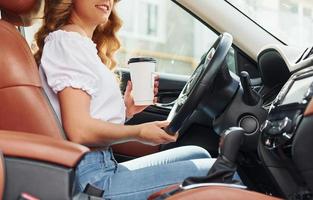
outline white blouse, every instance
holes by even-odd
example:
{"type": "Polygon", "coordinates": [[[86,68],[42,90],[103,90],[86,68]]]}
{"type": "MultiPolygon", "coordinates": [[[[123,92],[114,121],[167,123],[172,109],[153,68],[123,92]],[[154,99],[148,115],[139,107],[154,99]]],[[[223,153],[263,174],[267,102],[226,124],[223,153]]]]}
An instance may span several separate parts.
{"type": "Polygon", "coordinates": [[[100,58],[97,54],[96,44],[89,38],[83,36],[75,32],[69,32],[61,30],[58,30],[51,33],[46,37],[41,60],[41,64],[39,70],[44,89],[61,123],[62,124],[59,101],[58,103],[57,93],[67,87],[70,87],[83,90],[84,91],[91,96],[90,113],[91,117],[93,118],[118,124],[124,123],[125,119],[125,106],[116,77],[112,71],[111,71],[102,63],[100,58]]]}

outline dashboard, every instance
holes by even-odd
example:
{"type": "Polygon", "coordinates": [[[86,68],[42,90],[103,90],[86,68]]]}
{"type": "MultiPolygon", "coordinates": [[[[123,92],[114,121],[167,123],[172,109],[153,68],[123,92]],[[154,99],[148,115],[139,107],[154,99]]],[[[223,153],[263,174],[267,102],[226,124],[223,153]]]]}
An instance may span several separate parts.
{"type": "MultiPolygon", "coordinates": [[[[313,109],[313,56],[310,56],[310,49],[307,54],[302,54],[298,61],[286,64],[291,72],[291,75],[285,83],[274,100],[271,104],[266,120],[260,127],[261,134],[258,147],[258,153],[265,169],[268,173],[275,187],[275,191],[279,191],[280,196],[287,198],[294,198],[300,194],[301,198],[312,197],[313,185],[313,158],[312,154],[313,150],[313,113],[307,111],[313,109]]],[[[286,57],[281,50],[277,50],[283,59],[286,57]]]]}
{"type": "Polygon", "coordinates": [[[296,73],[290,78],[281,90],[276,99],[274,103],[274,105],[280,104],[285,105],[285,104],[298,103],[307,103],[311,98],[311,97],[313,90],[313,67],[309,67],[296,73]],[[301,101],[306,100],[306,102],[301,101]]]}
{"type": "Polygon", "coordinates": [[[290,88],[288,92],[285,96],[283,100],[282,104],[301,103],[302,100],[303,102],[303,99],[306,99],[310,97],[309,95],[311,94],[312,88],[311,90],[312,86],[311,84],[313,81],[313,76],[305,78],[298,77],[300,78],[298,78],[294,79],[291,86],[288,85],[287,87],[291,87],[290,88]]]}
{"type": "Polygon", "coordinates": [[[273,102],[270,108],[268,116],[265,122],[261,127],[263,143],[264,146],[270,149],[274,149],[278,147],[291,141],[303,116],[305,110],[312,97],[313,93],[313,66],[308,68],[304,69],[297,72],[292,75],[282,88],[277,96],[273,102]]]}

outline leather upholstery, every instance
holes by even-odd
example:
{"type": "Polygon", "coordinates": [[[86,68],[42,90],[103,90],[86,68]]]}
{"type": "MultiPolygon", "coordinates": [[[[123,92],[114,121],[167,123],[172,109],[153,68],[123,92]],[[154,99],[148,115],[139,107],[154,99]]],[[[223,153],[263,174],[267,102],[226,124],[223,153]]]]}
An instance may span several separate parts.
{"type": "Polygon", "coordinates": [[[126,142],[128,143],[124,143],[113,145],[112,147],[114,151],[114,153],[127,156],[134,157],[139,157],[147,155],[161,151],[160,150],[160,145],[155,146],[147,145],[137,142],[126,142]]]}
{"type": "Polygon", "coordinates": [[[36,135],[28,133],[23,132],[5,131],[0,131],[0,148],[5,156],[17,157],[22,158],[43,161],[52,163],[68,167],[75,167],[85,153],[90,150],[86,147],[81,145],[66,141],[62,141],[49,137],[36,135]]]}
{"type": "Polygon", "coordinates": [[[19,15],[17,15],[5,10],[1,10],[1,16],[3,20],[10,22],[10,23],[15,25],[18,26],[23,26],[24,24],[22,17],[19,15]]]}
{"type": "Polygon", "coordinates": [[[43,17],[44,4],[45,0],[31,0],[19,1],[15,0],[11,1],[5,0],[0,0],[0,5],[1,15],[2,19],[11,23],[17,26],[30,26],[38,19],[42,19],[43,17]],[[15,6],[20,9],[16,10],[15,6]]]}
{"type": "MultiPolygon", "coordinates": [[[[279,200],[278,198],[251,191],[220,186],[209,186],[207,187],[203,187],[195,189],[186,190],[169,197],[170,198],[166,198],[166,200],[255,200],[279,200]]],[[[154,194],[152,199],[150,196],[149,200],[152,200],[157,198],[159,196],[155,195],[154,194]]],[[[164,192],[168,192],[168,188],[164,190],[166,191],[164,192]]],[[[158,194],[162,194],[162,190],[161,192],[158,192],[158,194]]]]}
{"type": "Polygon", "coordinates": [[[12,12],[16,14],[21,14],[29,12],[34,6],[37,0],[0,0],[0,9],[2,10],[6,10],[12,12]]]}
{"type": "Polygon", "coordinates": [[[1,151],[0,154],[0,199],[4,199],[3,198],[5,183],[5,177],[6,179],[5,174],[6,176],[5,171],[5,165],[3,155],[1,151]]]}
{"type": "Polygon", "coordinates": [[[167,187],[166,188],[154,193],[148,197],[148,200],[152,200],[156,199],[163,194],[170,192],[178,188],[179,187],[178,183],[177,185],[171,185],[167,187]]]}
{"type": "Polygon", "coordinates": [[[253,200],[251,199],[260,200],[278,200],[280,199],[274,197],[246,190],[232,188],[226,187],[213,186],[211,187],[205,187],[186,191],[182,192],[167,199],[168,200],[253,200]]]}
{"type": "Polygon", "coordinates": [[[16,29],[16,28],[4,21],[0,21],[0,34],[1,54],[0,67],[1,65],[0,72],[1,76],[0,83],[0,88],[4,88],[8,87],[24,85],[39,87],[41,86],[40,81],[38,74],[38,68],[31,52],[25,40],[16,29]]]}
{"type": "Polygon", "coordinates": [[[23,131],[33,133],[46,135],[61,139],[65,138],[63,131],[60,127],[59,123],[44,94],[41,85],[39,75],[38,68],[29,48],[25,40],[19,33],[14,26],[0,19],[0,47],[1,51],[0,60],[0,72],[1,76],[0,81],[0,129],[5,130],[23,131]]]}

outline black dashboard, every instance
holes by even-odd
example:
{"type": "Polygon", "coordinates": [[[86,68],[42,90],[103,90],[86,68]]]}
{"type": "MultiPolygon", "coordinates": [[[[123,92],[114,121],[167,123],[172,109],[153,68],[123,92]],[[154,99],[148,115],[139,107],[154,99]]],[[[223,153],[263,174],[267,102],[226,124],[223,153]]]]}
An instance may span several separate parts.
{"type": "Polygon", "coordinates": [[[267,173],[269,178],[273,184],[274,188],[268,189],[267,193],[275,193],[284,198],[293,199],[299,197],[302,199],[311,199],[313,188],[313,158],[312,154],[313,150],[313,115],[310,111],[313,107],[312,99],[313,93],[313,66],[310,66],[308,60],[311,56],[307,56],[305,60],[295,63],[298,67],[281,88],[277,96],[272,102],[266,119],[260,129],[261,133],[258,148],[258,154],[264,168],[267,173]]]}

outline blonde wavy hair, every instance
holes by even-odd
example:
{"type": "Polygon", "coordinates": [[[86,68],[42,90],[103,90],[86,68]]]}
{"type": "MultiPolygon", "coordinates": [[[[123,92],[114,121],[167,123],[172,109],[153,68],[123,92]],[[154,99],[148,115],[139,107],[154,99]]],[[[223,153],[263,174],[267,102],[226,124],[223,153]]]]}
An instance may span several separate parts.
{"type": "MultiPolygon", "coordinates": [[[[59,29],[63,26],[69,24],[71,13],[73,9],[73,0],[46,0],[44,11],[43,23],[39,31],[35,34],[35,38],[38,49],[35,55],[36,61],[39,65],[42,54],[45,40],[49,33],[59,29]]],[[[98,54],[102,61],[108,68],[112,70],[117,64],[114,58],[114,53],[121,47],[120,42],[116,34],[122,25],[122,21],[117,14],[115,7],[116,3],[119,0],[114,0],[114,6],[107,22],[108,23],[98,25],[95,30],[92,39],[94,43],[96,43],[98,54]]]]}

